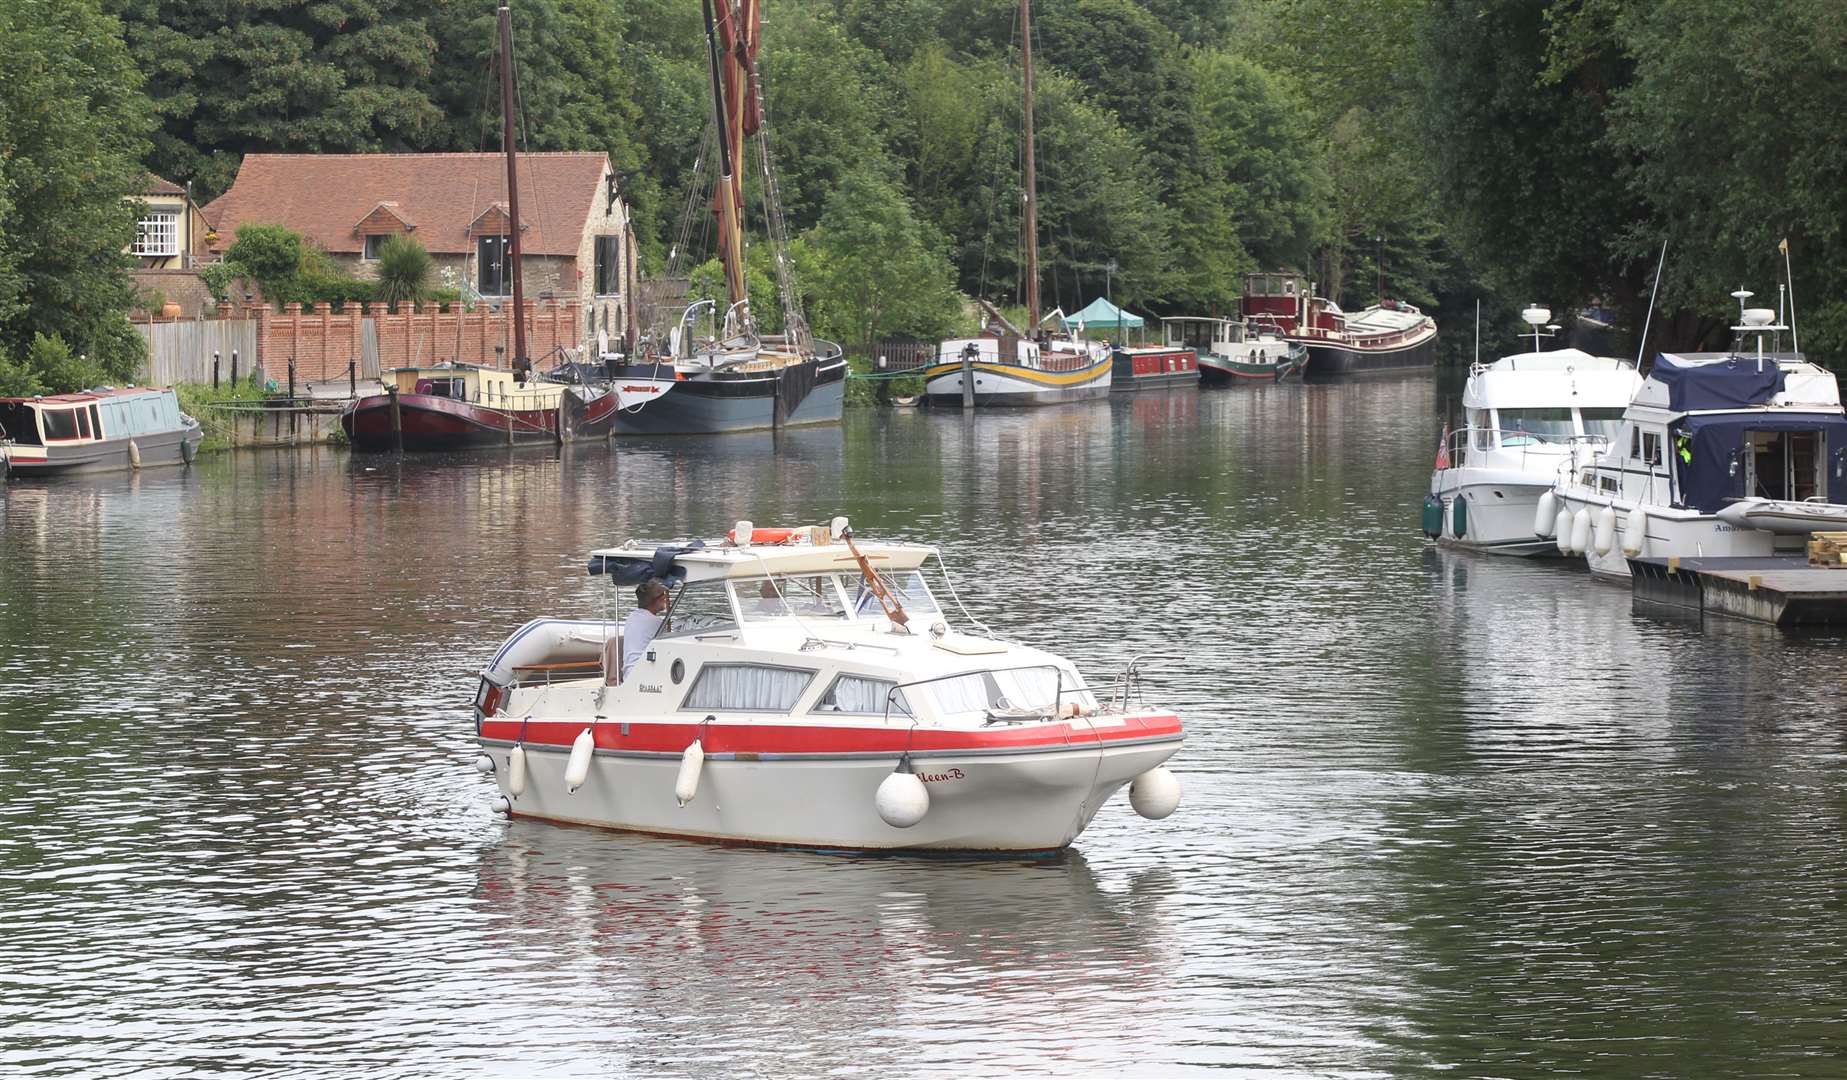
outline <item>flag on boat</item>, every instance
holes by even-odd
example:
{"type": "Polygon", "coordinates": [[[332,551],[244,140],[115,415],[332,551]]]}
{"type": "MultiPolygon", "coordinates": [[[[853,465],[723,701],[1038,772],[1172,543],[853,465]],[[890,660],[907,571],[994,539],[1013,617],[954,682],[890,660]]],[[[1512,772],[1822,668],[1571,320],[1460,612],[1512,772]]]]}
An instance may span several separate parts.
{"type": "Polygon", "coordinates": [[[1448,450],[1448,443],[1450,436],[1450,429],[1447,420],[1443,427],[1435,462],[1435,469],[1447,469],[1451,467],[1450,456],[1448,450]]]}

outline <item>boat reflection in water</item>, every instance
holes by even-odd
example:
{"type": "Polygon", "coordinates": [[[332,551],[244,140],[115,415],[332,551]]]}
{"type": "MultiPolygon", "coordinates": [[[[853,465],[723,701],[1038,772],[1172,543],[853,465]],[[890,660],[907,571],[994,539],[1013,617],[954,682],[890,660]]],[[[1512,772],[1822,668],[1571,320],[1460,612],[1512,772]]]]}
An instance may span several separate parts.
{"type": "MultiPolygon", "coordinates": [[[[561,1063],[584,1061],[590,1037],[615,1056],[611,1072],[673,1071],[722,1053],[728,1073],[795,1070],[814,1076],[834,1068],[927,1063],[931,1052],[913,1039],[881,1037],[879,1033],[918,1028],[955,1041],[941,1053],[964,1062],[979,1042],[985,1069],[1028,1065],[1083,1072],[1094,1045],[1136,1039],[1151,1021],[1142,1011],[1107,1004],[1153,1001],[1182,962],[1170,909],[1175,883],[1162,865],[1104,884],[1100,872],[1075,851],[1047,861],[950,862],[887,858],[856,859],[700,845],[671,840],[515,821],[480,857],[476,901],[499,918],[481,947],[505,952],[524,1007],[580,1014],[587,990],[610,1020],[645,1017],[645,1023],[606,1023],[592,1036],[575,1023],[556,1052],[561,1063]],[[1082,1024],[1044,1026],[1052,1000],[1082,1012],[1082,1024]],[[1043,1039],[1021,1039],[1033,1027],[1046,1030],[1043,1039]]],[[[538,1068],[546,1051],[536,1044],[523,1048],[521,1063],[538,1068]]]]}

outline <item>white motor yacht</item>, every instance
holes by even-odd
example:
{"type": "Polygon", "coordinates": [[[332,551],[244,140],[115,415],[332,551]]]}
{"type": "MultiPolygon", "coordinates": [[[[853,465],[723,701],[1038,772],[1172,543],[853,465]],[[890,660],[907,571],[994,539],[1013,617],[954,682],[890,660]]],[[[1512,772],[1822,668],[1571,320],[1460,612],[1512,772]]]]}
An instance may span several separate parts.
{"type": "Polygon", "coordinates": [[[1534,350],[1472,366],[1463,396],[1465,423],[1459,430],[1445,433],[1423,509],[1423,532],[1442,544],[1498,554],[1528,556],[1557,554],[1555,546],[1535,525],[1536,509],[1576,449],[1605,445],[1642,381],[1632,361],[1594,355],[1572,348],[1542,351],[1542,331],[1552,316],[1550,310],[1530,305],[1521,315],[1532,329],[1534,350]]]}
{"type": "Polygon", "coordinates": [[[1799,553],[1810,530],[1842,528],[1847,506],[1835,501],[1847,496],[1847,427],[1835,375],[1792,352],[1766,351],[1765,338],[1788,330],[1771,309],[1744,309],[1737,327],[1740,347],[1747,336],[1756,337],[1755,352],[1660,354],[1606,450],[1584,454],[1560,477],[1553,500],[1543,500],[1540,515],[1556,511],[1548,530],[1560,552],[1584,556],[1592,572],[1605,578],[1629,578],[1631,557],[1761,557],[1799,553]]]}
{"type": "Polygon", "coordinates": [[[856,851],[1051,852],[1069,845],[1113,794],[1129,784],[1131,805],[1146,818],[1163,818],[1179,804],[1179,783],[1162,765],[1182,746],[1182,725],[1174,712],[1140,704],[1135,664],[1127,659],[1112,693],[1097,693],[1068,659],[955,628],[922,573],[938,550],[918,544],[856,543],[843,517],[826,527],[760,530],[743,521],[724,539],[615,547],[591,553],[590,570],[625,586],[652,580],[678,584],[664,624],[625,676],[620,624],[582,619],[534,619],[506,640],[482,674],[476,699],[481,771],[495,776],[502,811],[517,816],[735,843],[856,851]]]}

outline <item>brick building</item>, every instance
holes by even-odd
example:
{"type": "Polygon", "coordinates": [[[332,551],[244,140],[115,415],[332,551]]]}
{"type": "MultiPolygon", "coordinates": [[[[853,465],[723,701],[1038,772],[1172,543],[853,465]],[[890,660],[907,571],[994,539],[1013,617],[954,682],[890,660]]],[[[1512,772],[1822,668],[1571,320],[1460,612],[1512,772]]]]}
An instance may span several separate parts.
{"type": "MultiPolygon", "coordinates": [[[[250,154],[244,158],[233,186],[204,210],[215,234],[213,250],[222,255],[243,223],[281,224],[299,233],[357,276],[373,276],[379,247],[392,235],[414,236],[432,255],[440,283],[460,289],[464,298],[494,308],[511,294],[510,237],[505,158],[496,152],[438,154],[250,154]]],[[[523,285],[527,299],[576,304],[585,339],[602,327],[619,336],[634,250],[627,228],[627,212],[605,153],[527,153],[518,157],[523,285]]]]}

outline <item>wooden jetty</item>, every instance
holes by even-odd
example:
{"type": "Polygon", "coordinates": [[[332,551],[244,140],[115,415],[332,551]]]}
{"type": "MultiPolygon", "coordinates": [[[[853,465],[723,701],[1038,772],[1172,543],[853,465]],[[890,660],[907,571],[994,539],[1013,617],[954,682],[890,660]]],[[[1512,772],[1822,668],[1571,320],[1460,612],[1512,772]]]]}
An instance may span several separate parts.
{"type": "Polygon", "coordinates": [[[1724,616],[1779,626],[1847,625],[1847,569],[1812,564],[1802,555],[1782,557],[1717,557],[1629,558],[1634,599],[1709,615],[1724,616]]]}

